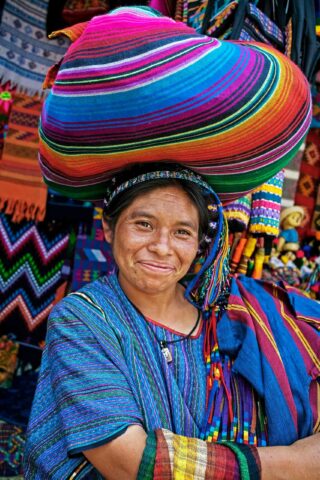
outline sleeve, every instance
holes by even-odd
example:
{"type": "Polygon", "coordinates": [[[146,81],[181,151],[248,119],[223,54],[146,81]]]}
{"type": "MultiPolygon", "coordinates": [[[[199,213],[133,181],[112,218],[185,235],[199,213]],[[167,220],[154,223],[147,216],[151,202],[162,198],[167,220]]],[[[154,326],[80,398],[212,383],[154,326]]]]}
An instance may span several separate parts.
{"type": "Polygon", "coordinates": [[[137,480],[177,480],[183,478],[190,478],[206,480],[259,480],[261,476],[261,465],[257,448],[253,446],[231,442],[209,443],[202,440],[180,436],[164,429],[160,429],[153,432],[149,432],[139,469],[137,480]]]}
{"type": "Polygon", "coordinates": [[[117,335],[106,323],[97,318],[101,313],[89,303],[79,298],[69,298],[56,307],[50,317],[49,321],[47,339],[47,357],[49,374],[61,431],[64,438],[69,456],[87,449],[96,447],[105,443],[120,435],[131,425],[137,424],[142,425],[143,419],[128,381],[128,373],[126,364],[117,335]]]}

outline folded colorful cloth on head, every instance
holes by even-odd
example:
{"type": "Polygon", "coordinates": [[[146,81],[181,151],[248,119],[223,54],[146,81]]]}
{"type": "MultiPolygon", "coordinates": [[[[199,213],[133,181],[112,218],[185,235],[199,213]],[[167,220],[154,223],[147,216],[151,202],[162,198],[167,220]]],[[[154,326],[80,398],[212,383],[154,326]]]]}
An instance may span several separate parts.
{"type": "MultiPolygon", "coordinates": [[[[309,127],[311,119],[311,106],[309,85],[299,68],[283,55],[271,47],[259,43],[222,41],[196,33],[192,28],[166,17],[147,7],[122,7],[108,14],[96,17],[86,24],[72,27],[60,32],[75,41],[69,48],[58,70],[50,93],[43,108],[40,127],[40,160],[43,173],[48,184],[57,191],[81,199],[98,199],[104,196],[106,181],[125,166],[139,162],[171,161],[182,164],[204,175],[225,202],[243,195],[272,177],[295,155],[309,127]]],[[[52,82],[52,70],[49,75],[52,82]]]]}

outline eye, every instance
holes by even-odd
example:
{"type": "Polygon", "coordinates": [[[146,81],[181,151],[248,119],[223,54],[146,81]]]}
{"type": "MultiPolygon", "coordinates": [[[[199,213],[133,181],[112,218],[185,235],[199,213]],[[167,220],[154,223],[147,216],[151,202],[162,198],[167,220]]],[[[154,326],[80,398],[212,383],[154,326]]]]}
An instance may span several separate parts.
{"type": "Polygon", "coordinates": [[[187,237],[192,235],[190,231],[183,229],[178,229],[177,232],[178,235],[181,236],[185,236],[187,237]]]}
{"type": "Polygon", "coordinates": [[[142,221],[138,221],[137,220],[136,225],[140,226],[145,229],[151,229],[152,227],[152,226],[149,222],[145,221],[144,221],[140,220],[142,221]]]}

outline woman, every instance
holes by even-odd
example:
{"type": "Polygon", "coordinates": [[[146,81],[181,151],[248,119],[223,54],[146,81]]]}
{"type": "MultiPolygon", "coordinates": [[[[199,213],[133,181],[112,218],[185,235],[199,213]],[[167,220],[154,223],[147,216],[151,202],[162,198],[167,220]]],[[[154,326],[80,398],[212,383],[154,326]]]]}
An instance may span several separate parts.
{"type": "MultiPolygon", "coordinates": [[[[319,446],[319,438],[310,439],[303,457],[304,445],[298,443],[287,451],[285,447],[262,448],[272,439],[272,444],[294,438],[292,422],[286,423],[287,432],[279,432],[279,424],[267,427],[264,421],[267,406],[268,419],[274,420],[282,400],[281,395],[275,389],[270,400],[266,392],[262,400],[243,377],[230,369],[230,355],[238,348],[233,364],[241,371],[240,355],[248,354],[221,329],[218,343],[224,347],[224,355],[220,360],[218,348],[213,344],[215,372],[213,376],[206,373],[204,350],[210,339],[211,328],[216,323],[196,307],[205,301],[199,294],[203,286],[198,284],[195,294],[188,299],[182,281],[205,244],[205,239],[213,235],[208,228],[217,211],[208,216],[202,189],[212,190],[198,176],[177,166],[160,164],[139,174],[138,166],[126,178],[122,177],[106,200],[104,227],[106,240],[111,243],[117,270],[113,275],[99,280],[63,300],[51,315],[39,386],[35,399],[30,426],[26,478],[79,478],[86,478],[85,474],[94,467],[107,479],[136,478],[140,466],[140,478],[150,478],[143,468],[156,470],[155,478],[166,478],[164,471],[169,468],[164,462],[168,449],[186,452],[188,447],[193,456],[176,460],[176,470],[193,472],[190,478],[239,478],[241,468],[235,459],[242,455],[252,478],[259,478],[259,452],[264,478],[271,478],[281,468],[281,478],[317,478],[319,465],[315,455],[319,446]],[[232,443],[226,442],[223,446],[197,441],[198,455],[186,441],[186,437],[211,439],[205,419],[210,412],[207,390],[209,381],[219,384],[210,388],[220,412],[213,412],[219,422],[217,439],[247,442],[262,446],[257,449],[242,444],[237,452],[228,449],[232,443]],[[152,451],[153,438],[147,440],[152,445],[145,448],[147,433],[157,431],[157,446],[152,451]],[[235,396],[229,404],[228,394],[235,396]],[[250,431],[246,431],[245,424],[250,424],[250,431]],[[180,438],[170,432],[185,436],[180,438]]],[[[299,435],[305,434],[313,422],[308,390],[303,383],[308,378],[303,369],[303,356],[296,347],[296,364],[300,364],[301,386],[291,374],[281,379],[283,389],[287,383],[298,392],[292,395],[296,405],[306,409],[298,415],[299,435]],[[302,398],[307,393],[307,402],[302,398]]],[[[319,307],[310,300],[292,296],[290,301],[304,301],[310,317],[319,315],[319,307]]],[[[231,322],[233,311],[220,302],[219,322],[231,322]]],[[[312,340],[312,327],[307,324],[301,327],[298,321],[296,327],[306,339],[312,340]]],[[[294,348],[287,340],[277,346],[281,354],[294,348]]],[[[290,295],[282,289],[274,287],[278,298],[290,295]]],[[[247,284],[230,285],[231,296],[236,288],[248,288],[247,284]]],[[[260,382],[268,375],[268,366],[262,367],[260,382]]],[[[285,423],[287,412],[283,405],[280,413],[285,423]]],[[[270,309],[272,313],[271,295],[266,288],[270,309]]],[[[285,368],[292,360],[283,358],[285,368]]],[[[248,279],[249,286],[254,287],[254,281],[248,279]]],[[[279,313],[276,322],[284,321],[279,313]]],[[[251,351],[251,357],[256,364],[257,359],[251,351]]],[[[241,478],[249,478],[241,471],[241,478]]]]}
{"type": "MultiPolygon", "coordinates": [[[[257,61],[253,63],[258,79],[252,92],[237,95],[241,99],[239,109],[231,101],[228,114],[221,112],[222,105],[229,102],[224,95],[212,105],[204,74],[193,83],[204,88],[206,103],[194,102],[195,91],[183,107],[190,115],[177,123],[153,121],[151,108],[158,99],[145,95],[150,85],[175,74],[171,61],[180,73],[189,65],[203,69],[203,61],[224,51],[231,72],[215,71],[222,83],[211,90],[217,92],[231,78],[231,85],[247,71],[238,60],[230,63],[230,49],[245,57],[246,49],[215,44],[168,19],[164,20],[145,10],[120,9],[106,18],[98,17],[88,27],[80,26],[81,35],[63,61],[41,118],[41,160],[47,180],[78,197],[103,191],[105,199],[104,226],[106,240],[111,243],[117,269],[114,273],[65,298],[53,311],[49,320],[47,342],[28,432],[25,478],[93,478],[121,479],[142,478],[259,478],[261,469],[262,478],[316,478],[319,470],[319,435],[310,436],[317,428],[317,379],[319,375],[319,344],[315,326],[319,318],[319,305],[285,287],[255,282],[248,278],[227,280],[227,230],[220,203],[214,191],[202,177],[176,163],[154,162],[165,157],[179,161],[187,143],[193,152],[204,131],[203,146],[193,167],[210,173],[217,165],[208,153],[219,140],[223,123],[247,129],[246,120],[249,110],[259,119],[258,104],[284,91],[275,57],[250,51],[257,61]],[[119,47],[129,42],[121,37],[124,31],[130,38],[131,51],[125,57],[119,47]],[[94,66],[90,57],[84,72],[81,61],[91,53],[98,59],[94,66]],[[104,42],[93,52],[89,38],[104,42]],[[148,105],[149,110],[143,119],[136,113],[148,105]],[[80,131],[83,124],[91,134],[81,137],[80,131]],[[147,152],[148,164],[136,163],[147,152]],[[99,96],[93,111],[93,90],[99,96]],[[133,64],[137,77],[127,72],[133,64]],[[142,90],[137,87],[139,79],[144,81],[142,90]],[[192,273],[190,280],[185,284],[185,276],[192,273]],[[87,80],[89,91],[83,92],[87,80]]],[[[229,161],[238,176],[226,175],[222,186],[225,196],[253,186],[291,155],[308,125],[309,111],[307,89],[301,78],[288,75],[299,93],[292,117],[284,115],[281,138],[266,132],[263,148],[259,134],[254,150],[250,138],[245,146],[230,142],[229,161]],[[256,165],[255,175],[246,175],[245,167],[256,165]]],[[[168,94],[168,106],[160,110],[174,115],[179,109],[171,103],[174,95],[168,94]]],[[[160,88],[153,95],[163,97],[166,91],[160,88]]],[[[286,73],[294,67],[284,62],[286,73]]],[[[231,141],[226,130],[222,138],[231,141]]]]}

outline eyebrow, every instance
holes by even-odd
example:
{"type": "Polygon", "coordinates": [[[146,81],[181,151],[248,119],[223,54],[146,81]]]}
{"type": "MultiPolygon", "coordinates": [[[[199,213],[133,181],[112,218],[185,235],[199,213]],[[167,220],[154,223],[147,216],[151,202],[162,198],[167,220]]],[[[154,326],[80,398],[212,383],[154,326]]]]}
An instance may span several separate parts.
{"type": "MultiPolygon", "coordinates": [[[[129,218],[134,220],[135,219],[141,217],[152,219],[156,219],[156,217],[148,212],[147,212],[143,210],[136,210],[130,214],[129,218]]],[[[193,222],[185,221],[178,221],[176,225],[187,227],[188,227],[194,230],[197,230],[196,226],[193,222]]]]}

